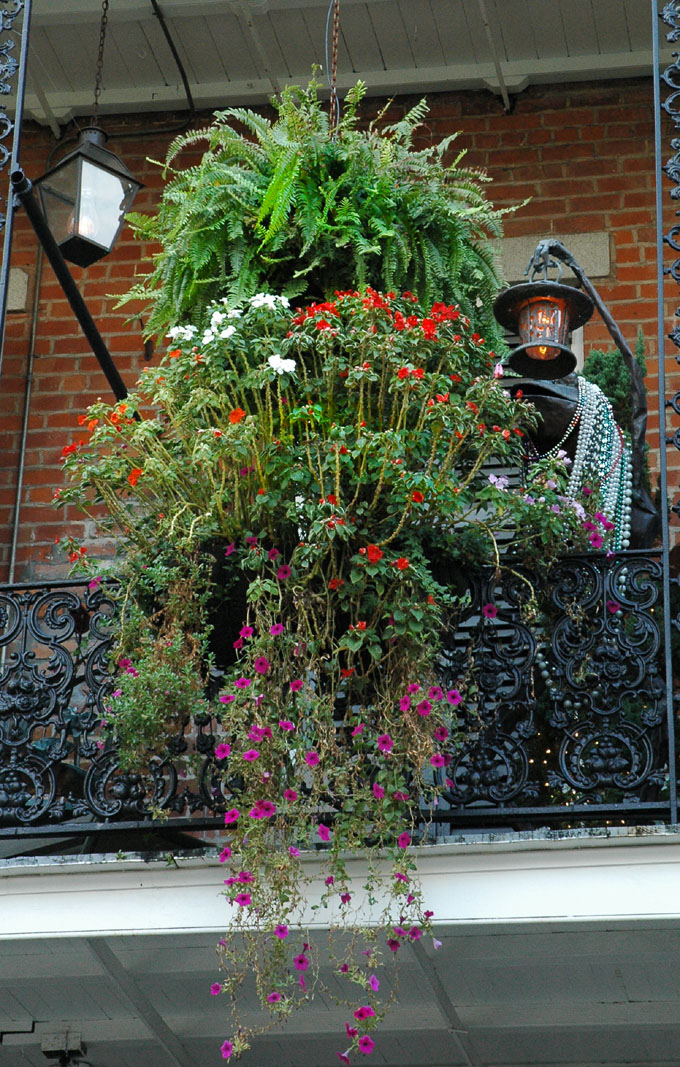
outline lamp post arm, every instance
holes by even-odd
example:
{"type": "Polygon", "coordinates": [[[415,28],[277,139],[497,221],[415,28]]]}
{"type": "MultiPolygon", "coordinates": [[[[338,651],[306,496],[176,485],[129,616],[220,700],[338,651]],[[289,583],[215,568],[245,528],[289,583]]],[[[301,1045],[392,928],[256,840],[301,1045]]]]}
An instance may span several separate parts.
{"type": "Polygon", "coordinates": [[[644,463],[644,451],[647,421],[647,401],[643,376],[638,363],[615,320],[602,300],[591,281],[566,247],[558,240],[548,238],[540,241],[530,261],[527,272],[545,271],[547,277],[547,269],[551,256],[560,261],[570,268],[584,290],[591,298],[621,355],[630,375],[631,417],[630,431],[631,437],[633,491],[637,497],[640,493],[644,463]]]}
{"type": "Polygon", "coordinates": [[[32,184],[19,167],[10,174],[13,192],[26,211],[29,219],[69,303],[93,352],[97,359],[117,400],[124,400],[128,395],[127,389],[100,333],[77,287],[76,283],[51,232],[41,209],[35,197],[32,184]]]}

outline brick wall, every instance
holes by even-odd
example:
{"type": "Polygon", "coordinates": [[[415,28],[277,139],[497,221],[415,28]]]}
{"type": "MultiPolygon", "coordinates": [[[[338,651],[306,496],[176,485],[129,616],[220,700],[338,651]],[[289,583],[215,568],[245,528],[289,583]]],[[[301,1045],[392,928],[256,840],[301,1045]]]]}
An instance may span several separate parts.
{"type": "MultiPolygon", "coordinates": [[[[493,180],[488,194],[498,207],[529,201],[506,218],[507,236],[555,234],[569,247],[569,234],[607,231],[610,236],[610,276],[595,283],[632,346],[641,327],[646,343],[650,405],[650,444],[658,450],[656,358],[656,292],[652,81],[641,81],[532,87],[518,97],[512,115],[505,115],[498,99],[482,92],[443,94],[430,98],[430,115],[423,136],[438,138],[460,129],[459,146],[468,149],[466,164],[485,169],[493,180]]],[[[39,284],[33,368],[15,580],[55,575],[64,562],[53,541],[67,534],[88,537],[88,525],[74,514],[55,510],[49,501],[61,481],[59,455],[63,444],[79,436],[77,418],[91,400],[110,391],[47,263],[39,284]]],[[[22,211],[18,211],[12,263],[29,273],[28,310],[9,314],[0,393],[2,456],[0,473],[0,581],[7,579],[12,525],[15,517],[20,444],[38,256],[37,242],[22,211]]],[[[127,289],[146,250],[138,246],[127,228],[112,255],[84,270],[73,266],[73,274],[129,388],[145,363],[140,323],[127,321],[133,309],[115,309],[115,295],[127,289]]],[[[107,129],[131,135],[111,138],[109,145],[147,186],[138,196],[134,209],[152,210],[162,184],[160,172],[146,158],[162,159],[172,135],[161,130],[178,116],[143,117],[139,120],[107,118],[107,129]]],[[[21,165],[34,178],[46,170],[54,141],[44,128],[25,128],[21,165]]],[[[610,337],[596,316],[585,328],[585,348],[610,346],[610,337]]],[[[666,323],[669,332],[679,295],[674,282],[668,281],[666,323]]],[[[665,392],[679,387],[673,347],[668,341],[667,360],[671,379],[665,392]]],[[[667,230],[675,220],[666,182],[664,200],[667,230]]],[[[676,486],[680,457],[672,454],[669,483],[676,486]]],[[[397,113],[414,102],[404,97],[390,110],[397,113]]],[[[667,136],[663,152],[671,155],[667,136]]]]}

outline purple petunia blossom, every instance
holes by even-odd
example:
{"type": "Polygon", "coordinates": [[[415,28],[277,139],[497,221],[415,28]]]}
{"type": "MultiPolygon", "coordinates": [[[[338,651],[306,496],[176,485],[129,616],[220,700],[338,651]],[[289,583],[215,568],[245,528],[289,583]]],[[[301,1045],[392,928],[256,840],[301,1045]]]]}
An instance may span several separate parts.
{"type": "Polygon", "coordinates": [[[284,939],[289,936],[289,931],[287,925],[283,924],[277,924],[274,930],[274,935],[279,939],[284,939]]]}
{"type": "Polygon", "coordinates": [[[488,603],[483,605],[481,610],[484,617],[488,619],[492,619],[496,617],[498,613],[497,607],[492,603],[488,603]]]}
{"type": "Polygon", "coordinates": [[[266,998],[268,1003],[277,1003],[283,998],[279,992],[273,991],[266,998]]]}
{"type": "Polygon", "coordinates": [[[462,701],[462,697],[460,693],[457,689],[452,689],[447,691],[446,696],[447,701],[454,706],[459,705],[462,701]]]}
{"type": "Polygon", "coordinates": [[[403,712],[407,711],[411,705],[411,701],[409,696],[405,695],[400,699],[399,704],[400,710],[403,712]]]}
{"type": "Polygon", "coordinates": [[[230,1059],[233,1052],[233,1046],[231,1042],[227,1040],[225,1040],[221,1047],[221,1052],[222,1058],[226,1060],[230,1059]]]}
{"type": "Polygon", "coordinates": [[[270,667],[270,664],[266,657],[260,656],[255,660],[253,665],[256,672],[263,675],[266,674],[270,667]]]}
{"type": "Polygon", "coordinates": [[[270,561],[273,561],[277,559],[279,555],[279,550],[274,547],[269,550],[267,554],[270,561]]]}
{"type": "Polygon", "coordinates": [[[243,759],[247,761],[251,762],[258,759],[260,755],[259,750],[255,749],[250,749],[243,753],[243,759]]]}
{"type": "Polygon", "coordinates": [[[318,824],[317,833],[320,839],[325,842],[329,841],[331,837],[331,832],[329,828],[322,824],[318,824]]]}
{"type": "Polygon", "coordinates": [[[232,542],[230,545],[228,545],[224,553],[225,557],[229,557],[235,550],[236,548],[235,543],[232,542]]]}
{"type": "Polygon", "coordinates": [[[380,980],[374,975],[370,975],[368,981],[370,987],[374,992],[378,992],[380,985],[380,980]]]}
{"type": "Polygon", "coordinates": [[[219,701],[223,703],[229,703],[233,702],[236,698],[236,696],[231,694],[228,694],[219,696],[219,701]]]}
{"type": "Polygon", "coordinates": [[[242,638],[249,638],[253,636],[254,632],[253,627],[249,626],[243,626],[238,635],[242,638]]]}
{"type": "Polygon", "coordinates": [[[377,783],[373,783],[372,790],[373,794],[376,799],[383,799],[385,795],[385,791],[383,787],[377,783]]]}
{"type": "Polygon", "coordinates": [[[240,812],[236,808],[232,808],[232,809],[225,813],[224,820],[225,825],[228,825],[237,821],[240,816],[240,812]]]}
{"type": "Polygon", "coordinates": [[[303,679],[297,679],[290,682],[290,687],[291,691],[296,692],[300,691],[303,686],[303,679]]]}
{"type": "Polygon", "coordinates": [[[382,752],[388,754],[392,751],[393,745],[393,741],[389,734],[381,734],[377,740],[377,747],[382,752]]]}
{"type": "Polygon", "coordinates": [[[283,633],[285,628],[283,624],[279,623],[276,623],[271,626],[269,631],[271,636],[277,636],[283,633]]]}
{"type": "Polygon", "coordinates": [[[290,855],[294,857],[299,857],[300,855],[300,850],[296,847],[291,845],[288,850],[290,855]]]}
{"type": "Polygon", "coordinates": [[[309,966],[309,959],[302,953],[295,957],[293,961],[295,969],[299,971],[303,972],[307,970],[309,966]]]}
{"type": "Polygon", "coordinates": [[[419,684],[415,683],[412,683],[407,686],[407,692],[412,693],[418,692],[421,688],[419,684]]]}
{"type": "Polygon", "coordinates": [[[408,831],[403,831],[399,836],[397,840],[397,844],[400,849],[405,849],[409,847],[411,843],[410,835],[408,831]]]}
{"type": "Polygon", "coordinates": [[[617,601],[613,600],[607,600],[606,605],[607,611],[612,614],[617,613],[620,609],[621,605],[617,601]]]}
{"type": "Polygon", "coordinates": [[[295,730],[295,724],[289,720],[279,720],[278,726],[284,731],[289,732],[295,730]]]}
{"type": "Polygon", "coordinates": [[[225,846],[222,850],[219,856],[219,862],[223,863],[230,858],[231,858],[232,852],[231,848],[229,846],[225,846]]]}
{"type": "Polygon", "coordinates": [[[235,681],[234,685],[238,688],[246,688],[251,685],[251,679],[242,677],[235,681]]]}
{"type": "Polygon", "coordinates": [[[213,983],[210,988],[210,993],[212,996],[216,996],[220,994],[222,990],[222,987],[220,983],[213,983]]]}
{"type": "Polygon", "coordinates": [[[446,760],[444,756],[440,753],[434,753],[430,758],[430,763],[433,767],[438,768],[445,766],[446,760]]]}
{"type": "Polygon", "coordinates": [[[284,580],[288,579],[291,575],[291,569],[289,565],[283,563],[278,569],[276,573],[276,577],[280,580],[284,580]]]}
{"type": "Polygon", "coordinates": [[[309,750],[305,755],[304,759],[308,766],[313,767],[317,766],[320,762],[320,758],[317,752],[313,750],[309,750]]]}
{"type": "Polygon", "coordinates": [[[283,792],[284,799],[290,802],[297,800],[298,796],[297,792],[289,788],[283,792]]]}
{"type": "Polygon", "coordinates": [[[354,1018],[360,1021],[362,1021],[368,1018],[375,1016],[375,1010],[369,1005],[362,1005],[354,1011],[354,1018]]]}
{"type": "Polygon", "coordinates": [[[246,892],[243,892],[236,895],[234,899],[235,903],[242,907],[246,907],[252,905],[252,899],[250,893],[246,892]]]}
{"type": "Polygon", "coordinates": [[[431,712],[432,706],[429,700],[424,699],[417,704],[416,709],[419,715],[424,717],[428,716],[431,712]]]}
{"type": "Polygon", "coordinates": [[[230,755],[231,749],[230,745],[227,743],[221,743],[215,747],[215,759],[220,760],[226,759],[230,755]]]}

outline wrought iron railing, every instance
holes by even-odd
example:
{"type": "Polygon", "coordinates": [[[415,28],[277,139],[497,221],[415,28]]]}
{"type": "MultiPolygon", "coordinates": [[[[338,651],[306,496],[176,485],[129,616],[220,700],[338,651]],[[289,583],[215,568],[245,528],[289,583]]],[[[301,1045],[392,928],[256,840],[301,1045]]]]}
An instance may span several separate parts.
{"type": "MultiPolygon", "coordinates": [[[[676,821],[668,785],[677,765],[667,729],[662,642],[660,560],[651,553],[629,552],[610,559],[603,555],[565,558],[543,576],[505,569],[501,578],[492,570],[453,577],[463,605],[444,638],[442,680],[468,694],[459,711],[460,740],[441,776],[449,780],[432,826],[434,835],[464,826],[521,828],[582,823],[676,821]]],[[[212,721],[207,716],[188,724],[165,755],[152,760],[144,773],[123,772],[105,724],[112,681],[109,658],[116,627],[115,599],[104,586],[71,581],[0,588],[0,837],[143,831],[156,827],[186,831],[218,827],[228,801],[217,782],[212,721]],[[186,754],[196,755],[189,773],[184,770],[186,754]]]]}

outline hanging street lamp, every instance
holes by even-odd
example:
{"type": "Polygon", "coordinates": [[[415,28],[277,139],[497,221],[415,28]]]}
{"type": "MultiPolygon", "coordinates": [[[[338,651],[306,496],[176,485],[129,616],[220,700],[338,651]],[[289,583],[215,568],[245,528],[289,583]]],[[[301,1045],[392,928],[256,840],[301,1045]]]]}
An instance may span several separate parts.
{"type": "Polygon", "coordinates": [[[114,245],[137,192],[142,186],[115,154],[105,148],[106,134],[94,125],[82,130],[78,147],[33,184],[39,193],[47,223],[65,259],[82,267],[87,267],[109,253],[114,245]]]}
{"type": "Polygon", "coordinates": [[[593,301],[581,290],[556,282],[534,280],[508,288],[498,296],[493,307],[495,317],[502,326],[520,337],[521,344],[513,350],[506,363],[512,370],[525,377],[554,380],[565,376],[575,369],[577,359],[567,344],[571,332],[589,321],[594,309],[593,301]]]}

